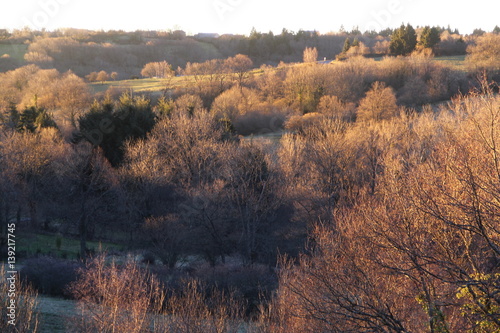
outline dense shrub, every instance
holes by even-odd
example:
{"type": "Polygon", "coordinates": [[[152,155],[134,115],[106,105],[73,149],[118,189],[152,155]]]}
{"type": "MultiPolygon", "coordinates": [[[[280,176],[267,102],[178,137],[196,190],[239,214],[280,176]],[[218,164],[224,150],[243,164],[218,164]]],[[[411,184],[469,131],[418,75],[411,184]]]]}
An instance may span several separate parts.
{"type": "Polygon", "coordinates": [[[219,288],[223,290],[229,291],[233,290],[242,296],[251,304],[258,304],[259,297],[264,294],[268,294],[277,287],[277,275],[267,266],[258,264],[246,266],[236,263],[228,263],[224,265],[218,265],[214,267],[205,264],[200,266],[193,272],[193,276],[209,286],[219,288]]]}
{"type": "Polygon", "coordinates": [[[156,118],[149,100],[142,97],[133,97],[129,94],[125,94],[120,97],[119,101],[115,102],[108,100],[101,103],[95,102],[87,113],[81,116],[78,120],[78,124],[79,132],[74,134],[73,141],[76,142],[83,140],[90,142],[94,146],[98,146],[102,149],[105,156],[110,163],[116,167],[123,161],[124,155],[124,146],[127,141],[132,141],[146,137],[147,133],[153,128],[156,122],[156,118]]]}
{"type": "Polygon", "coordinates": [[[77,271],[81,268],[81,264],[77,262],[52,258],[43,256],[44,257],[32,258],[26,260],[20,274],[22,279],[33,286],[40,293],[53,296],[60,296],[69,297],[70,295],[67,290],[68,285],[77,280],[78,275],[77,271]]]}
{"type": "Polygon", "coordinates": [[[249,112],[236,118],[233,123],[233,125],[237,133],[241,135],[261,134],[272,133],[281,130],[287,115],[287,113],[278,110],[264,111],[260,111],[256,110],[256,111],[249,112]]]}

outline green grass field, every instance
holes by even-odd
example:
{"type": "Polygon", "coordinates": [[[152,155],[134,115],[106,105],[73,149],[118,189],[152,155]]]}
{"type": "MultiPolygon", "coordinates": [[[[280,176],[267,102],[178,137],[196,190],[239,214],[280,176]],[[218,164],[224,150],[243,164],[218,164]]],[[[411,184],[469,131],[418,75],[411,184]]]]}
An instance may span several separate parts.
{"type": "Polygon", "coordinates": [[[168,85],[170,89],[173,88],[187,85],[193,83],[194,81],[191,77],[175,77],[170,80],[160,79],[155,78],[127,80],[110,81],[91,83],[90,86],[96,93],[103,92],[110,88],[113,88],[123,90],[131,90],[135,92],[162,92],[168,85]]]}
{"type": "Polygon", "coordinates": [[[20,61],[24,61],[24,56],[27,50],[28,46],[29,45],[21,44],[0,44],[0,57],[6,54],[10,56],[12,58],[20,61]]]}
{"type": "MultiPolygon", "coordinates": [[[[109,88],[113,88],[121,90],[126,90],[141,93],[141,92],[158,93],[162,92],[167,88],[172,89],[196,84],[194,76],[177,76],[170,79],[147,78],[145,79],[135,79],[112,81],[98,82],[90,83],[89,85],[95,93],[99,93],[107,91],[109,88]]],[[[262,75],[263,70],[257,68],[250,71],[251,75],[256,76],[262,75]]]]}
{"type": "MultiPolygon", "coordinates": [[[[78,258],[80,248],[80,244],[79,240],[57,235],[35,234],[20,234],[17,238],[17,250],[20,252],[24,252],[28,257],[39,254],[49,254],[54,256],[72,259],[78,258]]],[[[87,248],[96,251],[123,250],[123,247],[115,244],[102,242],[89,241],[87,244],[87,248]]]]}
{"type": "Polygon", "coordinates": [[[465,62],[466,55],[459,55],[457,56],[443,56],[434,58],[436,62],[440,62],[453,68],[459,70],[466,71],[467,69],[465,62]]]}

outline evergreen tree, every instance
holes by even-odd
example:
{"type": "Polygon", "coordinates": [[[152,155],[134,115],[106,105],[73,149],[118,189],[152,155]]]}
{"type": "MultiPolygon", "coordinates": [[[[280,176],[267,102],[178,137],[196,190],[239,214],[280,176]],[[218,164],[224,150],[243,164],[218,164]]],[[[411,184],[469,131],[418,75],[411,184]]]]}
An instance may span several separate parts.
{"type": "Polygon", "coordinates": [[[156,122],[156,118],[149,100],[140,97],[134,98],[128,94],[124,94],[117,103],[107,100],[101,103],[95,102],[89,112],[79,119],[79,125],[80,133],[74,135],[73,142],[77,142],[83,139],[87,140],[95,146],[99,146],[103,151],[105,156],[113,167],[120,165],[123,160],[124,154],[124,145],[126,141],[145,138],[148,132],[152,129],[156,122]]]}
{"type": "Polygon", "coordinates": [[[497,27],[496,25],[492,32],[496,34],[500,34],[500,28],[497,24],[497,27]]]}
{"type": "Polygon", "coordinates": [[[419,45],[423,47],[424,48],[432,48],[440,42],[440,35],[438,29],[434,27],[430,28],[429,26],[426,26],[423,30],[420,38],[419,45]]]}
{"type": "Polygon", "coordinates": [[[352,44],[352,47],[356,47],[360,45],[359,39],[356,37],[355,37],[352,44]]]}
{"type": "Polygon", "coordinates": [[[486,32],[483,30],[479,28],[475,29],[474,28],[472,35],[477,36],[481,36],[485,34],[486,32]]]}
{"type": "Polygon", "coordinates": [[[346,38],[342,51],[342,53],[347,53],[351,46],[351,44],[349,38],[346,38]]]}
{"type": "Polygon", "coordinates": [[[359,30],[359,26],[354,26],[350,33],[350,34],[355,36],[357,35],[361,35],[361,31],[359,30]]]}
{"type": "Polygon", "coordinates": [[[396,29],[391,37],[390,48],[391,53],[397,55],[407,55],[414,51],[417,44],[417,36],[415,31],[413,27],[408,23],[405,27],[404,23],[399,29],[396,29]]]}
{"type": "Polygon", "coordinates": [[[43,108],[39,108],[35,106],[27,108],[20,113],[19,113],[15,107],[11,107],[10,114],[11,121],[17,131],[22,132],[28,131],[30,132],[34,132],[40,129],[50,127],[57,128],[57,126],[51,115],[43,108]]]}

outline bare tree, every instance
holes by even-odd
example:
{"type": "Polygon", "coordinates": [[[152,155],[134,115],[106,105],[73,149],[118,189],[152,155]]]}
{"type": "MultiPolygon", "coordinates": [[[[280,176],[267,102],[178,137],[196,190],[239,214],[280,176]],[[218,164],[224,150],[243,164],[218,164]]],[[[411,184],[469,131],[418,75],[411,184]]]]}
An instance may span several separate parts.
{"type": "Polygon", "coordinates": [[[113,219],[113,212],[121,207],[117,202],[120,198],[117,189],[117,178],[109,163],[103,155],[102,151],[97,147],[93,147],[88,143],[81,143],[72,145],[72,150],[67,156],[67,163],[61,167],[61,178],[64,188],[68,189],[65,195],[67,200],[67,205],[72,208],[67,214],[76,221],[76,229],[79,236],[80,244],[80,255],[83,260],[87,257],[87,242],[91,236],[91,231],[95,230],[97,220],[106,221],[106,228],[110,230],[110,223],[113,219]],[[109,204],[113,201],[113,205],[109,204]]]}
{"type": "Polygon", "coordinates": [[[155,62],[147,63],[143,68],[141,72],[142,77],[146,77],[153,78],[153,77],[160,78],[168,78],[174,76],[175,72],[172,70],[171,66],[168,62],[164,61],[160,62],[155,62]]]}
{"type": "Polygon", "coordinates": [[[236,56],[227,58],[224,63],[224,65],[228,70],[230,72],[236,74],[238,85],[242,89],[244,81],[248,78],[249,74],[249,70],[253,67],[253,62],[248,56],[241,54],[237,54],[236,56]]]}
{"type": "Polygon", "coordinates": [[[96,81],[100,81],[102,85],[104,82],[109,80],[109,75],[106,71],[102,70],[97,74],[97,75],[95,79],[96,81]]]}
{"type": "Polygon", "coordinates": [[[213,60],[208,60],[202,63],[190,63],[188,62],[184,71],[185,74],[193,76],[197,85],[199,93],[206,94],[208,93],[216,95],[221,93],[225,90],[227,85],[226,81],[231,71],[227,67],[225,61],[220,59],[211,59],[213,60]]]}
{"type": "Polygon", "coordinates": [[[199,281],[193,280],[185,282],[182,290],[176,293],[168,300],[167,305],[171,313],[165,320],[159,328],[165,330],[182,333],[236,333],[242,331],[243,303],[237,300],[234,294],[220,291],[216,289],[209,290],[208,292],[204,291],[205,287],[199,281]]]}
{"type": "Polygon", "coordinates": [[[307,47],[304,49],[303,56],[303,62],[308,63],[314,63],[317,61],[318,57],[318,52],[316,47],[312,48],[313,47],[307,47]]]}
{"type": "Polygon", "coordinates": [[[22,133],[12,132],[4,138],[0,150],[0,155],[5,166],[4,174],[16,188],[20,207],[27,205],[32,227],[36,229],[39,227],[39,203],[43,197],[42,190],[51,177],[53,170],[53,163],[64,154],[64,145],[60,136],[55,129],[45,129],[37,133],[22,133]]]}
{"type": "Polygon", "coordinates": [[[102,255],[88,262],[79,279],[70,286],[70,290],[78,301],[81,313],[72,323],[79,332],[143,332],[149,328],[151,323],[150,313],[157,313],[162,307],[165,297],[158,280],[148,272],[138,267],[136,263],[130,260],[121,268],[114,260],[107,266],[106,257],[102,255]]]}
{"type": "Polygon", "coordinates": [[[467,58],[467,63],[472,67],[477,70],[481,70],[496,71],[500,70],[500,48],[499,46],[500,36],[496,34],[490,33],[491,34],[486,34],[478,38],[475,45],[469,46],[467,50],[469,54],[467,58]]]}
{"type": "Polygon", "coordinates": [[[360,101],[357,114],[357,121],[382,120],[386,120],[394,117],[397,113],[398,108],[397,107],[395,94],[392,88],[388,87],[383,83],[379,82],[375,82],[372,86],[371,90],[367,92],[366,97],[360,101]]]}

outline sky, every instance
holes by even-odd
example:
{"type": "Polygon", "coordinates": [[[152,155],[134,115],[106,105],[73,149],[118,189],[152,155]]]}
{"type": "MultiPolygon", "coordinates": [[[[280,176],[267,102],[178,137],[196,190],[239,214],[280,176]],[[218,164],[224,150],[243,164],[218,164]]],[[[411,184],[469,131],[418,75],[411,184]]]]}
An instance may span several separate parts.
{"type": "Polygon", "coordinates": [[[449,26],[453,29],[458,28],[461,33],[471,33],[476,27],[490,32],[496,25],[500,25],[500,3],[496,0],[474,0],[473,2],[456,0],[323,0],[289,1],[281,0],[121,0],[31,0],[4,1],[0,15],[0,28],[9,29],[20,29],[26,26],[38,30],[44,28],[48,30],[63,28],[78,28],[96,30],[183,30],[190,34],[201,32],[222,34],[227,33],[248,35],[253,27],[258,31],[280,33],[284,27],[290,31],[307,30],[314,30],[324,33],[340,30],[342,25],[347,31],[356,26],[362,31],[399,27],[403,23],[409,23],[415,26],[449,26]]]}

